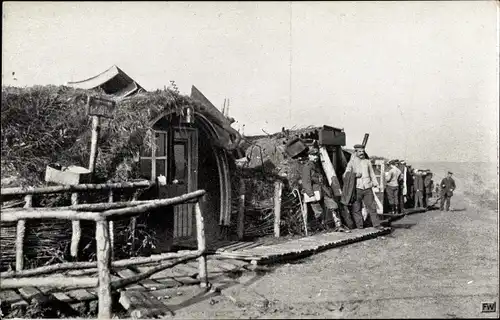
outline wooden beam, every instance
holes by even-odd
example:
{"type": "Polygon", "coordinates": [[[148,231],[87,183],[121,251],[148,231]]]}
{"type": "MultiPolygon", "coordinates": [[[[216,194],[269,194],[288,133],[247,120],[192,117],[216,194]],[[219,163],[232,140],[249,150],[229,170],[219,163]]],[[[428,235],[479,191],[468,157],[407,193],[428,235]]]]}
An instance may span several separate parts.
{"type": "Polygon", "coordinates": [[[62,289],[65,288],[92,288],[98,286],[98,279],[94,277],[75,277],[53,276],[47,277],[37,277],[17,278],[3,279],[0,282],[0,289],[10,289],[26,287],[46,287],[62,289]]]}
{"type": "Polygon", "coordinates": [[[107,221],[96,221],[97,260],[98,274],[98,281],[99,285],[98,290],[98,319],[111,319],[111,294],[110,271],[111,261],[109,231],[109,226],[107,221]]]}
{"type": "Polygon", "coordinates": [[[0,192],[2,196],[3,195],[18,195],[41,194],[55,193],[66,192],[87,191],[100,190],[121,189],[130,188],[146,188],[155,185],[156,181],[143,180],[145,181],[133,182],[112,183],[100,184],[89,184],[67,185],[56,186],[35,188],[30,187],[26,188],[21,187],[9,188],[1,188],[0,192]]]}
{"type": "Polygon", "coordinates": [[[101,215],[105,218],[110,220],[115,219],[122,219],[131,216],[139,214],[159,207],[172,205],[183,204],[187,201],[199,198],[207,192],[204,190],[198,190],[193,192],[182,195],[177,197],[166,199],[152,203],[150,203],[129,208],[115,209],[110,210],[102,212],[101,215]]]}
{"type": "Polygon", "coordinates": [[[207,261],[206,260],[206,242],[204,226],[204,220],[202,212],[200,206],[199,202],[195,204],[195,211],[196,225],[197,235],[198,251],[202,252],[202,254],[199,258],[199,269],[200,287],[208,287],[207,261]]]}
{"type": "Polygon", "coordinates": [[[101,219],[100,213],[96,212],[82,212],[70,210],[41,210],[34,209],[30,210],[27,210],[11,212],[7,211],[2,211],[0,217],[0,221],[4,222],[8,222],[31,219],[51,219],[74,220],[91,220],[95,221],[101,219]]]}
{"type": "MultiPolygon", "coordinates": [[[[38,276],[44,274],[59,272],[70,270],[95,269],[97,266],[97,262],[69,262],[56,264],[20,271],[5,271],[0,273],[0,278],[25,277],[38,276]]],[[[184,252],[172,252],[146,257],[138,257],[127,259],[118,260],[111,263],[112,268],[122,268],[130,266],[135,266],[160,262],[166,260],[170,260],[182,258],[188,256],[197,256],[201,254],[201,252],[197,250],[191,250],[184,252]]]]}
{"type": "Polygon", "coordinates": [[[334,168],[331,161],[330,160],[326,147],[322,146],[319,148],[320,152],[320,158],[322,166],[326,176],[335,196],[340,196],[342,195],[342,191],[334,168]]]}
{"type": "Polygon", "coordinates": [[[281,181],[276,181],[275,183],[274,204],[274,213],[275,217],[274,222],[274,236],[277,238],[281,237],[280,236],[281,213],[281,202],[282,188],[283,186],[281,181]]]}
{"type": "Polygon", "coordinates": [[[377,208],[377,213],[383,213],[383,206],[381,202],[373,188],[370,190],[372,190],[376,204],[377,208]]]}
{"type": "MultiPolygon", "coordinates": [[[[149,204],[161,204],[170,199],[159,199],[157,200],[146,200],[134,201],[120,202],[106,203],[84,204],[79,204],[74,206],[54,207],[42,207],[34,209],[31,209],[31,211],[37,211],[41,212],[48,211],[63,211],[67,210],[74,211],[79,211],[100,212],[112,209],[126,208],[130,207],[134,207],[138,205],[149,204]]],[[[19,208],[8,208],[2,210],[2,213],[13,213],[21,211],[30,211],[29,209],[19,208]]],[[[193,199],[189,200],[186,200],[186,203],[193,203],[197,201],[197,199],[193,199]]]]}

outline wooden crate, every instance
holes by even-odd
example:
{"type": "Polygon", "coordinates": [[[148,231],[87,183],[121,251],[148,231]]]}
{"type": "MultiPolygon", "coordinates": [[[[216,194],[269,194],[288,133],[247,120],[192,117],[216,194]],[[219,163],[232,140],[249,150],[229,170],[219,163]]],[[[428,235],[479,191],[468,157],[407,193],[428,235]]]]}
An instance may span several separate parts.
{"type": "Polygon", "coordinates": [[[46,167],[45,182],[53,182],[58,184],[69,185],[75,185],[90,182],[90,171],[87,169],[82,167],[76,166],[63,167],[59,169],[49,165],[46,167]]]}

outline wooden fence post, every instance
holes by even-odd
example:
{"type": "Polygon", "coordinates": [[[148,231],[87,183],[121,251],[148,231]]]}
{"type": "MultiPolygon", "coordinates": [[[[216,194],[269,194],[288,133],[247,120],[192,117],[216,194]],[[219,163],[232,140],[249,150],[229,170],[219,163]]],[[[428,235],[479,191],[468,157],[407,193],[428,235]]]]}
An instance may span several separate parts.
{"type": "MultiPolygon", "coordinates": [[[[17,222],[16,235],[16,271],[21,271],[24,267],[24,250],[23,252],[24,246],[25,233],[26,225],[25,227],[26,221],[24,220],[20,220],[17,222]]],[[[31,208],[33,204],[33,195],[25,195],[25,203],[24,208],[31,208]]]]}
{"type": "Polygon", "coordinates": [[[91,175],[93,175],[95,167],[95,163],[97,155],[97,146],[99,137],[100,125],[100,117],[93,114],[92,119],[92,128],[91,147],[89,163],[89,170],[91,173],[91,175]]]}
{"type": "Polygon", "coordinates": [[[244,235],[244,226],[245,204],[245,196],[246,190],[244,180],[243,178],[240,179],[239,202],[238,220],[237,223],[237,232],[238,238],[239,240],[243,239],[244,235]]]}
{"type": "MultiPolygon", "coordinates": [[[[110,241],[111,259],[114,260],[114,221],[109,221],[109,227],[110,241]]],[[[109,191],[108,198],[108,202],[113,204],[114,198],[113,190],[111,188],[109,191]]]]}
{"type": "MultiPolygon", "coordinates": [[[[72,235],[70,252],[72,257],[76,260],[78,259],[78,253],[79,245],[81,237],[81,228],[79,219],[74,221],[72,221],[72,235]]],[[[76,192],[71,194],[71,205],[74,206],[78,205],[79,199],[78,199],[79,194],[76,192]]]]}
{"type": "Polygon", "coordinates": [[[280,181],[276,181],[275,183],[274,204],[274,212],[275,216],[274,223],[274,236],[277,238],[281,237],[280,236],[281,213],[281,204],[282,186],[282,182],[280,181]]]}
{"type": "Polygon", "coordinates": [[[204,220],[203,215],[201,211],[199,200],[196,202],[195,207],[196,224],[197,236],[198,250],[204,253],[198,258],[199,262],[199,271],[200,285],[203,289],[208,287],[207,260],[206,262],[206,242],[204,226],[204,220]]]}
{"type": "MultiPolygon", "coordinates": [[[[136,238],[137,217],[135,216],[134,215],[131,219],[130,223],[131,243],[130,253],[132,257],[134,254],[136,238]]],[[[136,201],[137,199],[137,193],[134,193],[133,198],[132,196],[132,201],[136,201]]]]}
{"type": "MultiPolygon", "coordinates": [[[[301,204],[302,218],[304,226],[305,236],[308,236],[308,210],[307,203],[303,202],[302,206],[301,204]]],[[[300,194],[299,196],[301,196],[300,194]]]]}
{"type": "Polygon", "coordinates": [[[97,254],[98,280],[98,319],[111,319],[111,309],[112,305],[111,296],[110,269],[111,261],[109,231],[108,221],[104,220],[96,221],[96,232],[97,254]]]}

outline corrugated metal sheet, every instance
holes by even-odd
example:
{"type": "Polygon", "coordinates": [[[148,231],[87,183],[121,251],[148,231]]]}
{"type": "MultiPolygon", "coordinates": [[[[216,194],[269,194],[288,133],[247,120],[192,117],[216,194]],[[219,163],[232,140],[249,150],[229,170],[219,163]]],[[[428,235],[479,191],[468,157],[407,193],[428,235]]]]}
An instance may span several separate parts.
{"type": "Polygon", "coordinates": [[[129,96],[141,90],[145,90],[134,80],[119,68],[115,65],[105,71],[93,77],[80,81],[68,82],[67,85],[75,88],[88,89],[102,88],[105,93],[122,97],[129,96]]]}

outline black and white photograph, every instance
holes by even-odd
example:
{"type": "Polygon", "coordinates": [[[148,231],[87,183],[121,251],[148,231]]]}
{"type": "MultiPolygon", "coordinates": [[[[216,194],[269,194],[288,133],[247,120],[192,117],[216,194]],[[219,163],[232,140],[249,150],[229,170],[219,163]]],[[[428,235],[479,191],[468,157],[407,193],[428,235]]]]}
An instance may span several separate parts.
{"type": "Polygon", "coordinates": [[[3,1],[2,8],[1,195],[0,228],[0,319],[394,319],[499,318],[499,122],[500,2],[496,0],[451,1],[3,1]]]}

